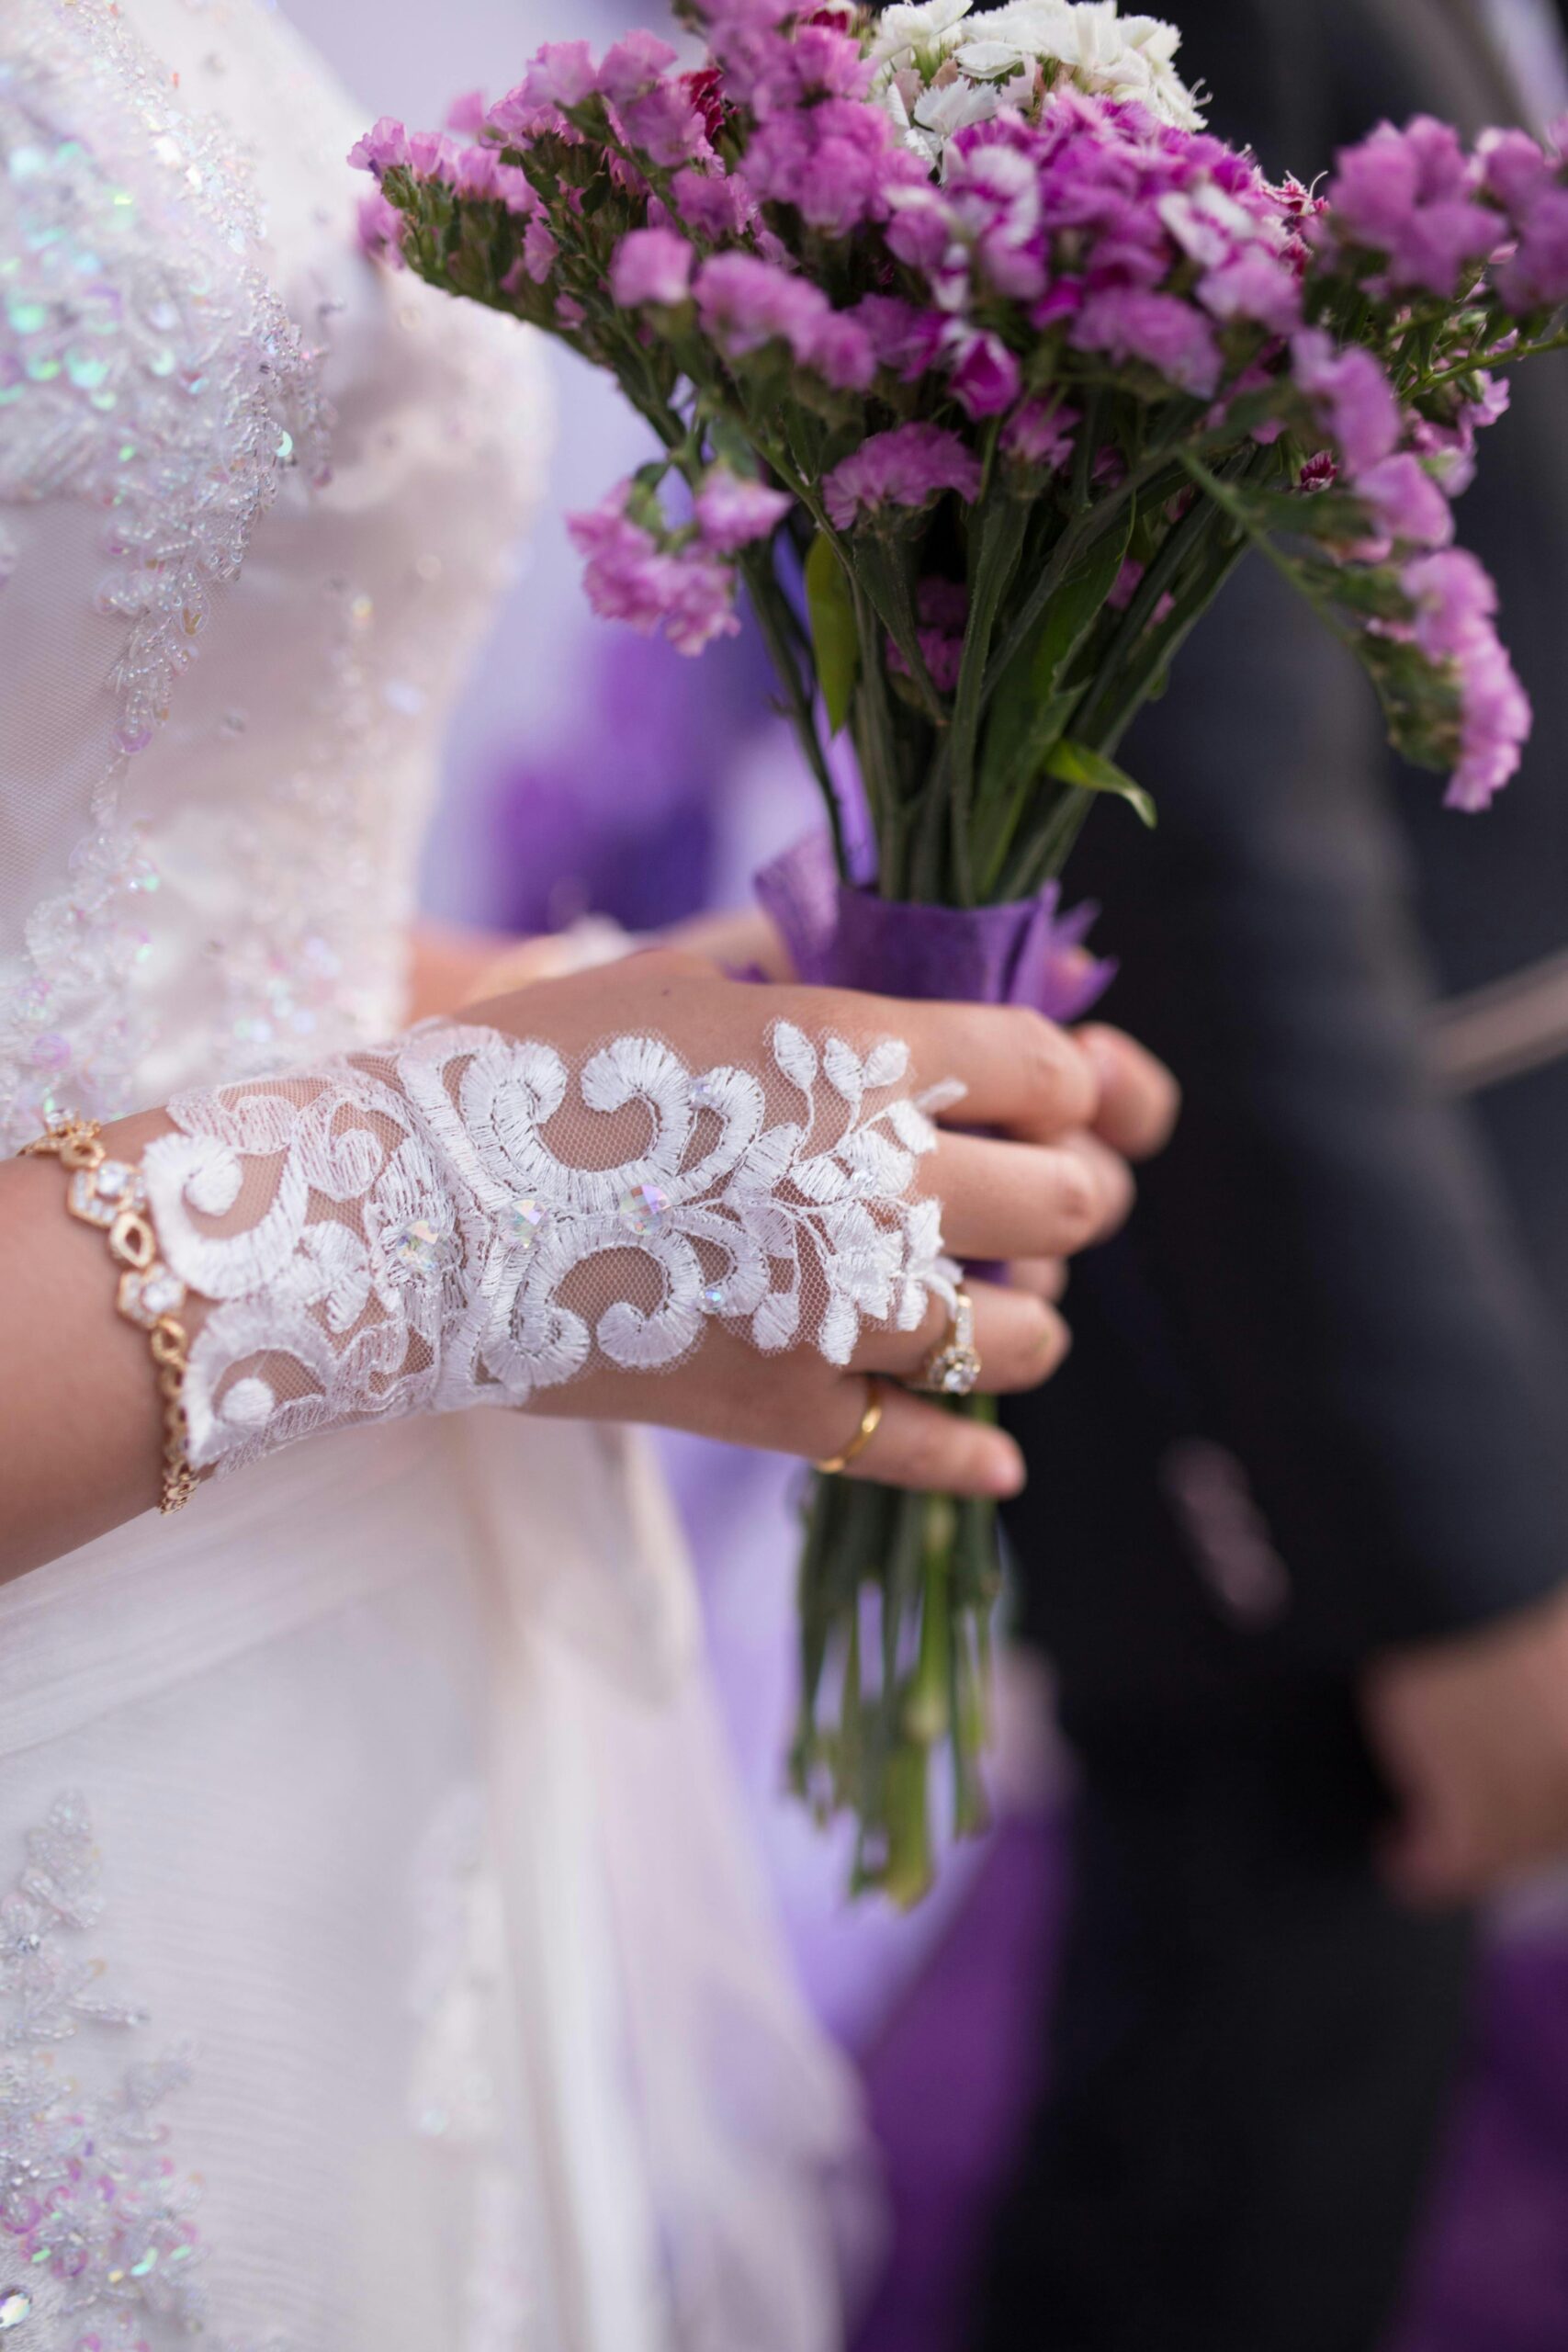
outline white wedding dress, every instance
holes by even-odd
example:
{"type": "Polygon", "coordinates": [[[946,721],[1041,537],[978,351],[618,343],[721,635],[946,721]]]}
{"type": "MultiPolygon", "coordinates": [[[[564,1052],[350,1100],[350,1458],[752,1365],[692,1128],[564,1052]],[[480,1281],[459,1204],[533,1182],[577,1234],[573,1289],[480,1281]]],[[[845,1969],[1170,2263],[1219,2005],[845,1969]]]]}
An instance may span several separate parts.
{"type": "MultiPolygon", "coordinates": [[[[246,2352],[826,2352],[839,2335],[827,2183],[853,2140],[852,2101],[779,1972],[694,1660],[694,1611],[678,1538],[639,1449],[617,1434],[491,1411],[317,1437],[0,1590],[0,2340],[22,2352],[165,2352],[192,2336],[246,2352]]],[[[58,1105],[108,1116],[185,1087],[304,1063],[398,1028],[412,874],[446,707],[473,651],[541,454],[541,392],[526,337],[362,259],[345,154],[359,120],[262,0],[0,0],[0,1145],[17,1148],[58,1105]]]]}

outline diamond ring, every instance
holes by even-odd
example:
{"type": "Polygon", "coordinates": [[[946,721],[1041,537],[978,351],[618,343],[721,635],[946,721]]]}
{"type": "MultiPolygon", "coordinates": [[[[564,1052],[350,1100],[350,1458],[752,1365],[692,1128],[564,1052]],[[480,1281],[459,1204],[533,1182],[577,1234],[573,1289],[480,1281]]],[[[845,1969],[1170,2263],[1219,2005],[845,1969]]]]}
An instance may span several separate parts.
{"type": "Polygon", "coordinates": [[[982,1372],[981,1358],[974,1343],[975,1314],[973,1301],[962,1283],[954,1290],[951,1320],[944,1339],[930,1356],[915,1386],[928,1393],[961,1397],[970,1396],[977,1386],[982,1372]]]}

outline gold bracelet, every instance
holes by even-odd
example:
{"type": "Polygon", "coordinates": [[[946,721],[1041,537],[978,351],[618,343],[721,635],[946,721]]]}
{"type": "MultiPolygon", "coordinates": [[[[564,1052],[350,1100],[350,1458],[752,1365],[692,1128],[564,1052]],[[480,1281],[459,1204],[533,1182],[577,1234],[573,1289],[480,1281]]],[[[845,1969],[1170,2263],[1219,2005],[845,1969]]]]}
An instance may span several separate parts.
{"type": "Polygon", "coordinates": [[[161,1510],[167,1515],[185,1507],[199,1483],[190,1463],[184,1393],[188,1373],[189,1336],[179,1316],[186,1296],[186,1286],[161,1260],[140,1170],[110,1157],[102,1143],[100,1124],[66,1114],[53,1121],[46,1133],[23,1148],[22,1156],[57,1157],[69,1173],[66,1206],[73,1216],[105,1232],[111,1258],[121,1270],[116,1298],[118,1313],[147,1333],[163,1401],[164,1433],[161,1510]]]}

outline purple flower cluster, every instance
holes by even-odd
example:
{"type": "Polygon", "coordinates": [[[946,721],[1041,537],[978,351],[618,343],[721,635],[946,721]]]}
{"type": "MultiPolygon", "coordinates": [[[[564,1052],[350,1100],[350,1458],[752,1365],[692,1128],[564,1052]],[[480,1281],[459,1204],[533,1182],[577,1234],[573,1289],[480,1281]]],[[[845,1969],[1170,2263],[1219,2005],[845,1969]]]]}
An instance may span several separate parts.
{"type": "Polygon", "coordinates": [[[543,204],[522,168],[504,163],[493,146],[462,143],[441,133],[410,133],[391,118],[381,118],[348,153],[350,164],[370,171],[379,182],[390,169],[407,170],[415,179],[440,180],[462,197],[499,201],[520,217],[532,218],[543,212],[543,204]]]}
{"type": "Polygon", "coordinates": [[[982,475],[981,463],[956,433],[926,423],[915,422],[872,436],[828,474],[822,486],[825,508],[834,527],[844,532],[889,506],[918,512],[949,490],[971,503],[978,494],[982,475]]]}
{"type": "Polygon", "coordinates": [[[1499,290],[1507,308],[1517,314],[1556,308],[1568,297],[1568,117],[1554,125],[1545,153],[1523,132],[1498,130],[1484,134],[1477,150],[1487,189],[1506,214],[1514,244],[1498,271],[1499,290]]]}
{"type": "Polygon", "coordinates": [[[1342,153],[1327,194],[1337,240],[1381,256],[1391,287],[1419,288],[1449,300],[1463,288],[1499,242],[1500,219],[1493,208],[1474,200],[1478,177],[1454,130],[1430,118],[1419,116],[1402,130],[1385,122],[1359,145],[1342,153]]]}
{"type": "Polygon", "coordinates": [[[1415,609],[1413,637],[1428,660],[1455,675],[1461,700],[1461,755],[1446,796],[1450,806],[1470,812],[1482,811],[1516,772],[1530,729],[1531,708],[1495,630],[1496,591],[1483,567],[1465,549],[1449,548],[1419,558],[1405,567],[1402,581],[1415,609]]]}
{"type": "Polygon", "coordinates": [[[1450,127],[1423,116],[1401,130],[1385,123],[1359,145],[1342,153],[1328,190],[1325,233],[1340,249],[1371,256],[1378,270],[1371,286],[1422,290],[1450,301],[1469,292],[1483,266],[1495,260],[1495,284],[1505,308],[1517,315],[1557,306],[1568,298],[1568,198],[1563,153],[1568,144],[1568,119],[1555,128],[1544,148],[1522,130],[1485,132],[1471,156],[1450,127]]]}
{"type": "Polygon", "coordinates": [[[852,314],[835,311],[828,297],[812,282],[773,262],[742,253],[728,253],[705,261],[695,277],[694,289],[702,328],[728,358],[740,361],[776,342],[785,345],[799,366],[811,370],[836,389],[859,390],[868,390],[876,372],[876,359],[870,331],[852,314]]]}
{"type": "Polygon", "coordinates": [[[742,548],[771,535],[793,503],[787,496],[720,465],[709,469],[695,492],[694,528],[670,531],[652,497],[629,481],[617,485],[596,509],[567,518],[571,542],[585,560],[585,583],[591,605],[599,616],[622,622],[647,636],[661,628],[677,652],[695,656],[716,638],[739,632],[733,557],[742,548]]]}
{"type": "Polygon", "coordinates": [[[1251,347],[1300,323],[1306,248],[1301,234],[1299,190],[1271,188],[1253,163],[1213,139],[1171,129],[1135,105],[1101,102],[1062,91],[1031,121],[1010,110],[960,131],[948,142],[946,184],[894,190],[886,243],[922,283],[934,313],[948,323],[937,347],[951,372],[954,397],[976,418],[1005,413],[1021,390],[1020,355],[1057,330],[1075,349],[1147,368],[1179,390],[1208,397],[1225,371],[1226,331],[1237,328],[1251,347]],[[1012,341],[980,322],[994,317],[1012,341]]]}

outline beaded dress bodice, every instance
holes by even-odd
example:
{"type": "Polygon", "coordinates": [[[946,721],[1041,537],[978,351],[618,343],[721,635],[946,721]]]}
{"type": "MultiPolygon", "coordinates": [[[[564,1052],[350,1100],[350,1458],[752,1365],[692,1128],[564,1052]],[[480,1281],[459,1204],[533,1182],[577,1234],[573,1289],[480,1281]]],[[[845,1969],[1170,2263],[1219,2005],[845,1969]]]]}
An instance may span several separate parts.
{"type": "Polygon", "coordinates": [[[9,0],[0,22],[0,1148],[17,1148],[57,1104],[110,1116],[199,1083],[317,1058],[398,1025],[416,851],[448,702],[489,612],[545,438],[542,387],[529,339],[367,261],[355,231],[360,187],[344,160],[360,118],[260,0],[9,0]]]}

